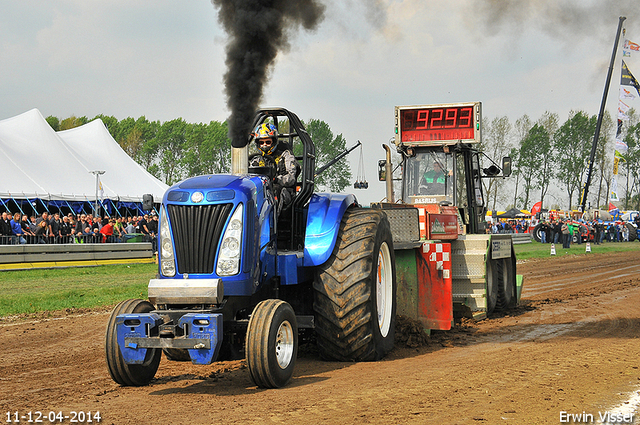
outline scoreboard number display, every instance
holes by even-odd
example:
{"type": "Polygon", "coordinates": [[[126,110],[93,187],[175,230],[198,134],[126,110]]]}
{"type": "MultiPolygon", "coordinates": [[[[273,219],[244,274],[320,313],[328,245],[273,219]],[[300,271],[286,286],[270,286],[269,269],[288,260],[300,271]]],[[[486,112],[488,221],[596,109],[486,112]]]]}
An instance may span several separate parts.
{"type": "Polygon", "coordinates": [[[461,141],[465,143],[479,143],[481,139],[481,102],[470,103],[416,106],[397,106],[395,112],[396,145],[426,145],[449,144],[461,141]]]}

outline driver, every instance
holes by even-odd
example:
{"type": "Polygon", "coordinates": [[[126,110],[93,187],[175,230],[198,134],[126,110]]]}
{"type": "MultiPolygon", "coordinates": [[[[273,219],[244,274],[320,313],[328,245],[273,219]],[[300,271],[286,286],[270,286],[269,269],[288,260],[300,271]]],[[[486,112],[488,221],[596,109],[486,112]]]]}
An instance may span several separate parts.
{"type": "Polygon", "coordinates": [[[421,186],[423,186],[427,193],[426,194],[434,195],[439,194],[445,194],[445,186],[447,177],[453,173],[449,172],[447,176],[447,173],[443,170],[442,166],[439,161],[433,161],[433,167],[429,170],[425,171],[422,178],[421,182],[421,186]]]}
{"type": "Polygon", "coordinates": [[[257,126],[252,135],[258,148],[259,153],[250,157],[250,167],[270,167],[272,170],[274,195],[278,203],[278,213],[283,209],[289,206],[295,193],[295,188],[296,180],[300,167],[291,151],[287,147],[285,143],[279,143],[276,127],[272,124],[268,123],[264,123],[257,126]]]}

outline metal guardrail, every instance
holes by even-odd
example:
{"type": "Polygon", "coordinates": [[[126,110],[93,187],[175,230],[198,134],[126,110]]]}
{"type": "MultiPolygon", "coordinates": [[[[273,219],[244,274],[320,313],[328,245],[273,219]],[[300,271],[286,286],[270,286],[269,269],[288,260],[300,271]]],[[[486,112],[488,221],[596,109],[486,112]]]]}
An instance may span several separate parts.
{"type": "Polygon", "coordinates": [[[532,234],[530,233],[513,233],[511,234],[512,238],[512,243],[514,244],[518,244],[531,243],[532,241],[532,234]]]}
{"type": "MultiPolygon", "coordinates": [[[[99,233],[95,234],[78,234],[62,236],[45,236],[23,235],[24,242],[28,245],[33,244],[48,244],[95,243],[121,243],[148,242],[154,239],[151,236],[140,233],[126,234],[122,236],[106,236],[99,233]]],[[[0,245],[16,245],[20,244],[18,238],[15,236],[0,235],[0,245]]]]}
{"type": "Polygon", "coordinates": [[[70,244],[0,245],[0,270],[13,270],[37,268],[47,268],[94,265],[112,263],[153,262],[155,258],[152,249],[152,244],[148,242],[140,243],[94,243],[70,244]]]}

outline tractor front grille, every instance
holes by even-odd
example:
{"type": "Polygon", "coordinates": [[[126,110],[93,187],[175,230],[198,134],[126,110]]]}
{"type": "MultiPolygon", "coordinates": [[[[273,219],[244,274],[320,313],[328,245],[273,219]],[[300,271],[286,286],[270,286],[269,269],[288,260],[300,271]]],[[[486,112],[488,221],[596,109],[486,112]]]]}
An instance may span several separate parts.
{"type": "Polygon", "coordinates": [[[182,205],[168,205],[167,210],[172,228],[178,272],[182,274],[209,274],[213,273],[217,247],[226,222],[232,208],[233,204],[221,204],[217,205],[188,206],[182,205]]]}

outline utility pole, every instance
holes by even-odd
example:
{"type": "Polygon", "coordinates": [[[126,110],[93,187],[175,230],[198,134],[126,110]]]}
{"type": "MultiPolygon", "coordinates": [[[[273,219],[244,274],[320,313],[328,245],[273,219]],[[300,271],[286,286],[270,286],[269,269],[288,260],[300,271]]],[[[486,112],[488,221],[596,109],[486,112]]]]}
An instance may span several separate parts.
{"type": "Polygon", "coordinates": [[[620,16],[615,40],[607,77],[604,92],[598,117],[591,152],[590,151],[589,166],[586,181],[582,193],[580,211],[584,214],[588,192],[588,190],[590,185],[597,146],[602,121],[609,87],[611,79],[620,36],[622,29],[623,23],[627,18],[623,16],[620,16]]]}
{"type": "Polygon", "coordinates": [[[96,178],[95,202],[94,215],[96,218],[98,215],[98,210],[99,206],[98,195],[100,183],[100,175],[106,174],[105,173],[105,171],[101,170],[93,170],[95,171],[90,171],[90,173],[94,174],[96,178]]]}

